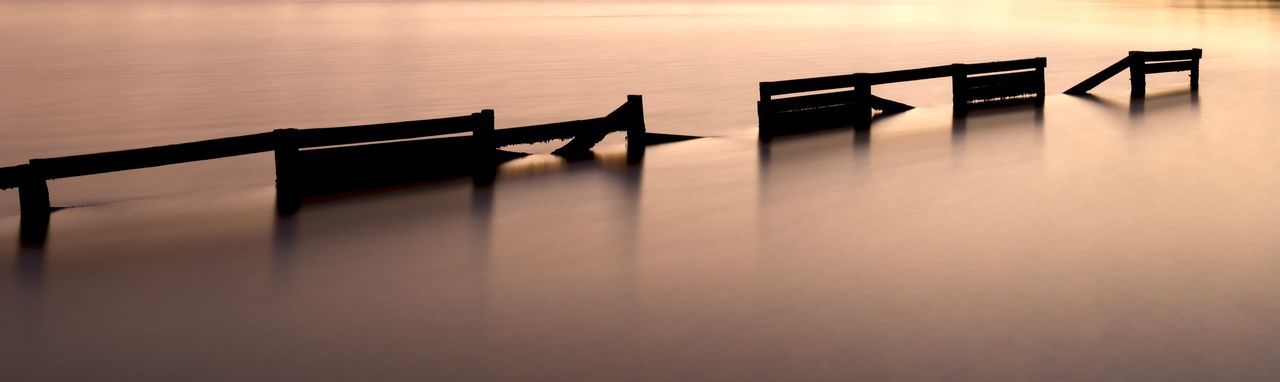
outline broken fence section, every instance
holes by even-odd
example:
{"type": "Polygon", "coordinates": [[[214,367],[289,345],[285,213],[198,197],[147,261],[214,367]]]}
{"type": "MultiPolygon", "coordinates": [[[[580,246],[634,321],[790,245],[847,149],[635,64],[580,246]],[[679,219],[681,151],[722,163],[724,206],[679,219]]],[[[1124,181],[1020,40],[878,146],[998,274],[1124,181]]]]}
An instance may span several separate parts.
{"type": "Polygon", "coordinates": [[[489,110],[458,117],[357,126],[313,129],[282,129],[264,133],[163,146],[55,158],[33,159],[26,164],[0,169],[0,189],[18,188],[21,208],[25,220],[30,215],[46,216],[52,211],[47,184],[50,180],[162,166],[273,151],[275,155],[278,209],[285,213],[297,210],[303,197],[365,183],[380,185],[413,178],[424,173],[423,168],[448,168],[444,173],[492,175],[495,166],[503,160],[524,155],[496,150],[502,146],[560,139],[570,139],[556,154],[577,155],[587,152],[610,132],[623,131],[627,133],[628,155],[642,153],[646,137],[641,95],[631,95],[621,107],[602,118],[496,130],[494,126],[494,112],[489,110]],[[413,176],[376,179],[380,175],[410,172],[413,176]],[[360,178],[353,181],[343,176],[360,178]],[[320,192],[307,188],[316,186],[320,192]]]}
{"type": "Polygon", "coordinates": [[[1191,91],[1198,91],[1200,61],[1203,56],[1203,49],[1195,49],[1172,51],[1130,51],[1128,55],[1114,64],[1067,90],[1064,94],[1079,95],[1084,95],[1097,86],[1127,69],[1130,71],[1131,97],[1136,98],[1145,97],[1146,75],[1150,74],[1185,71],[1189,72],[1191,91]]]}

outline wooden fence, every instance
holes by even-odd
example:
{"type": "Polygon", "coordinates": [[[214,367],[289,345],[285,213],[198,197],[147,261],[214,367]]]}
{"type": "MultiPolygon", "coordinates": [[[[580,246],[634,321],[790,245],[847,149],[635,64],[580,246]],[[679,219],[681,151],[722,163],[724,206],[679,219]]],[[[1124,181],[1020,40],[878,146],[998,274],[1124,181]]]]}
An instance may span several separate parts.
{"type": "MultiPolygon", "coordinates": [[[[498,147],[558,139],[572,139],[556,153],[566,155],[587,151],[612,131],[626,131],[628,139],[628,150],[643,150],[645,129],[641,96],[631,95],[627,102],[609,115],[601,118],[498,130],[494,129],[494,112],[489,110],[458,117],[357,126],[310,129],[282,129],[264,133],[163,146],[55,158],[33,159],[23,165],[0,168],[0,189],[19,188],[20,207],[25,220],[30,215],[46,215],[52,211],[47,183],[51,180],[177,164],[273,151],[275,155],[278,210],[287,213],[297,209],[303,197],[315,193],[305,190],[306,186],[329,182],[342,183],[344,179],[334,179],[325,164],[345,163],[349,168],[365,164],[375,164],[385,168],[433,165],[421,158],[457,161],[464,160],[471,169],[482,169],[496,165],[498,147]],[[361,156],[399,159],[383,162],[360,160],[361,156]],[[415,160],[405,153],[425,154],[415,160]],[[464,156],[445,156],[441,154],[459,154],[464,156]]],[[[378,168],[360,170],[377,174],[378,168]]]]}
{"type": "Polygon", "coordinates": [[[1196,49],[1173,51],[1132,51],[1124,58],[1066,91],[1065,94],[1084,95],[1097,86],[1126,69],[1130,70],[1131,96],[1137,98],[1145,97],[1146,75],[1160,73],[1186,71],[1190,71],[1190,89],[1198,92],[1199,68],[1199,62],[1203,55],[1202,49],[1196,49]]]}
{"type": "Polygon", "coordinates": [[[883,115],[904,112],[914,107],[872,95],[871,88],[876,85],[949,77],[953,78],[954,111],[960,115],[973,108],[990,104],[1003,104],[1031,100],[1042,106],[1044,98],[1044,70],[1048,61],[1044,58],[972,64],[957,64],[875,73],[861,73],[760,83],[760,100],[757,105],[760,124],[760,137],[766,139],[776,134],[780,125],[787,124],[795,127],[807,125],[852,124],[861,128],[869,127],[871,119],[878,112],[883,115]]]}

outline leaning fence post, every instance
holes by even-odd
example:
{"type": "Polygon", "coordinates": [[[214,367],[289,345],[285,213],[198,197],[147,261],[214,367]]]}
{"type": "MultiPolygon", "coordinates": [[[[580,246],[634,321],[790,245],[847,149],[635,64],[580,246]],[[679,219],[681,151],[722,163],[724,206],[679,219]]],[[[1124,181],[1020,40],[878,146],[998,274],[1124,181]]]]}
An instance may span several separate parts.
{"type": "Polygon", "coordinates": [[[968,102],[970,98],[968,88],[965,83],[966,75],[966,64],[951,64],[952,76],[953,100],[953,116],[962,116],[967,114],[968,110],[968,102]]]}
{"type": "Polygon", "coordinates": [[[1140,98],[1145,96],[1146,81],[1145,80],[1146,73],[1145,62],[1145,54],[1141,51],[1130,51],[1128,58],[1130,66],[1131,88],[1131,98],[1140,98]]]}
{"type": "Polygon", "coordinates": [[[474,161],[473,166],[473,183],[480,185],[487,185],[492,183],[496,177],[496,163],[494,151],[497,147],[494,137],[495,131],[495,114],[493,109],[485,109],[480,112],[472,114],[474,122],[472,133],[472,148],[474,161]]]}
{"type": "Polygon", "coordinates": [[[296,212],[301,206],[302,193],[299,187],[297,161],[299,153],[298,129],[278,129],[273,131],[275,142],[276,187],[277,193],[276,203],[277,213],[287,215],[296,212]]]}
{"type": "Polygon", "coordinates": [[[1192,49],[1194,55],[1192,61],[1192,67],[1190,77],[1190,87],[1192,92],[1198,91],[1198,86],[1200,70],[1200,60],[1202,57],[1202,49],[1198,48],[1192,49]]]}

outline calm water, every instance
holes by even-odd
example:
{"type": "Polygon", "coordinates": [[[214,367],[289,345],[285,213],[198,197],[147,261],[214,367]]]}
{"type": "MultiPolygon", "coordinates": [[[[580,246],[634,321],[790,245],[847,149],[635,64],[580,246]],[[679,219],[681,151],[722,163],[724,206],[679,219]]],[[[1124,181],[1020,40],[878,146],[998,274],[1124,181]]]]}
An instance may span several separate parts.
{"type": "Polygon", "coordinates": [[[273,163],[264,155],[50,182],[54,205],[76,207],[53,214],[49,245],[42,249],[17,249],[17,191],[0,191],[0,380],[932,380],[1276,380],[1280,371],[1280,126],[1274,100],[1280,97],[1280,13],[1263,2],[1219,2],[940,1],[752,2],[9,2],[0,3],[0,166],[40,157],[118,149],[295,127],[317,127],[458,115],[496,108],[499,128],[603,115],[632,94],[644,94],[649,130],[713,137],[651,148],[642,166],[626,166],[620,138],[603,145],[595,162],[567,164],[545,155],[506,165],[495,188],[478,190],[463,181],[309,204],[292,220],[273,217],[273,163]],[[1153,75],[1147,101],[1130,103],[1124,74],[1094,91],[1096,99],[1050,96],[1042,118],[1025,109],[977,113],[960,128],[951,121],[947,79],[886,86],[876,94],[923,107],[879,122],[867,137],[836,131],[756,143],[754,106],[758,81],[1038,56],[1049,57],[1048,88],[1057,93],[1134,50],[1205,48],[1200,94],[1185,92],[1185,74],[1153,75]]]}

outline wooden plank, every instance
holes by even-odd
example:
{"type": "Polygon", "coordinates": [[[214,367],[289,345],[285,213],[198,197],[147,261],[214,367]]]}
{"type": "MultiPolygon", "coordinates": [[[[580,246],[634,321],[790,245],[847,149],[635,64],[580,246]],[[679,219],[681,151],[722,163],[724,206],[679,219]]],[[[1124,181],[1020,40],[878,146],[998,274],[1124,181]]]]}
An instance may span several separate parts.
{"type": "Polygon", "coordinates": [[[276,141],[272,132],[155,147],[45,159],[33,159],[31,163],[45,179],[55,179],[160,166],[249,154],[271,151],[275,148],[276,141]]]}
{"type": "Polygon", "coordinates": [[[964,102],[1016,97],[1033,96],[1037,94],[1039,90],[1037,86],[1030,86],[1026,84],[1012,83],[999,83],[977,87],[972,87],[966,92],[967,96],[964,102]]]}
{"type": "Polygon", "coordinates": [[[1198,59],[1202,58],[1202,49],[1198,49],[1168,51],[1146,51],[1140,52],[1140,56],[1146,61],[1162,61],[1185,60],[1198,59]]]}
{"type": "Polygon", "coordinates": [[[1130,67],[1130,62],[1128,58],[1120,60],[1096,74],[1067,90],[1064,94],[1082,95],[1086,93],[1107,80],[1122,72],[1130,67]]]}
{"type": "Polygon", "coordinates": [[[1190,71],[1194,69],[1194,61],[1172,61],[1168,62],[1149,63],[1145,64],[1145,73],[1149,74],[1156,73],[1160,73],[1184,71],[1190,71]]]}
{"type": "Polygon", "coordinates": [[[830,90],[842,88],[850,88],[855,86],[856,76],[850,74],[848,75],[840,75],[799,79],[760,83],[761,100],[769,100],[772,96],[813,91],[830,90]]]}
{"type": "Polygon", "coordinates": [[[311,147],[330,146],[425,137],[430,136],[471,132],[476,124],[482,122],[474,115],[436,119],[398,122],[344,127],[308,129],[300,130],[298,136],[299,147],[311,147]]]}
{"type": "Polygon", "coordinates": [[[951,76],[953,70],[951,65],[929,67],[874,73],[868,73],[869,83],[873,85],[912,81],[935,78],[939,78],[951,76]]]}
{"type": "Polygon", "coordinates": [[[21,181],[26,172],[25,169],[26,169],[25,165],[16,166],[0,168],[0,189],[6,189],[15,188],[21,185],[21,181]]]}
{"type": "Polygon", "coordinates": [[[975,87],[988,86],[998,84],[1010,83],[1027,84],[1025,85],[1037,84],[1043,80],[1041,72],[1032,71],[1020,72],[994,74],[975,76],[970,76],[960,81],[964,86],[975,87]]]}
{"type": "Polygon", "coordinates": [[[973,74],[1035,69],[1038,68],[1043,68],[1047,66],[1047,60],[1041,56],[1037,58],[992,62],[973,64],[966,64],[962,66],[965,74],[973,74]]]}
{"type": "Polygon", "coordinates": [[[855,103],[857,95],[855,91],[842,91],[836,92],[775,99],[766,102],[767,111],[772,113],[793,111],[844,105],[855,103]]]}
{"type": "Polygon", "coordinates": [[[497,147],[519,144],[525,144],[572,138],[578,135],[598,129],[607,129],[613,131],[623,130],[623,126],[617,126],[613,129],[608,129],[610,120],[608,117],[591,119],[570,121],[539,125],[502,129],[494,130],[494,142],[497,147]]]}

